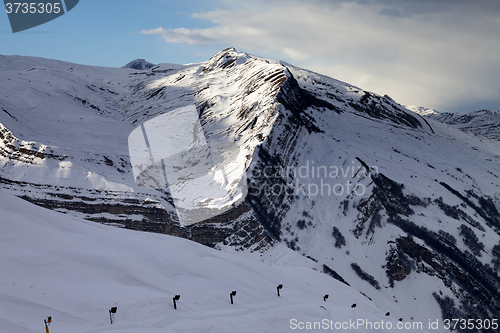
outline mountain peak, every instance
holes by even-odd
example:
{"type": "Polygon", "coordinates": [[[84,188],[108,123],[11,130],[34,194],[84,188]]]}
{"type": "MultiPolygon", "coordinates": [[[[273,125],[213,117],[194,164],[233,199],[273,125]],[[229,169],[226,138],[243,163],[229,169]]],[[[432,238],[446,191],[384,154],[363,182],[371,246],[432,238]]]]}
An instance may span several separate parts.
{"type": "Polygon", "coordinates": [[[208,60],[205,64],[204,69],[204,73],[208,72],[216,68],[223,69],[228,67],[232,65],[237,65],[245,63],[248,59],[255,58],[246,53],[238,51],[234,47],[230,47],[223,50],[217,53],[208,60]]]}
{"type": "Polygon", "coordinates": [[[405,108],[418,114],[422,116],[426,116],[439,114],[440,112],[433,109],[419,106],[408,105],[404,105],[405,108]]]}
{"type": "Polygon", "coordinates": [[[129,68],[139,70],[146,70],[156,66],[155,64],[148,62],[144,59],[136,59],[132,61],[123,66],[122,68],[129,68]]]}

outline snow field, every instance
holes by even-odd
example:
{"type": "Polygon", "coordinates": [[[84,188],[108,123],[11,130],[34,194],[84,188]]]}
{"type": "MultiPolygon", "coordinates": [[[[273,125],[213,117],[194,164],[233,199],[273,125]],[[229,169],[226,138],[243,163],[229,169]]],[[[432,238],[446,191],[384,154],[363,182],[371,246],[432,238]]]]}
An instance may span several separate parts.
{"type": "Polygon", "coordinates": [[[2,269],[0,273],[0,327],[7,332],[40,332],[43,328],[43,318],[53,316],[50,332],[291,332],[290,320],[309,322],[327,320],[340,321],[362,318],[373,321],[392,320],[384,316],[384,312],[356,291],[325,275],[307,268],[290,266],[273,267],[231,254],[220,252],[186,240],[164,235],[144,233],[105,226],[43,209],[0,191],[0,259],[2,269]],[[118,307],[114,324],[110,324],[108,310],[114,306],[118,307]],[[177,294],[182,295],[174,311],[172,297],[177,294]],[[237,290],[233,305],[229,304],[229,292],[237,290]],[[280,298],[276,293],[277,284],[284,284],[280,298]],[[322,300],[325,294],[331,295],[326,303],[322,300]],[[358,305],[353,309],[349,306],[353,303],[358,305]]]}

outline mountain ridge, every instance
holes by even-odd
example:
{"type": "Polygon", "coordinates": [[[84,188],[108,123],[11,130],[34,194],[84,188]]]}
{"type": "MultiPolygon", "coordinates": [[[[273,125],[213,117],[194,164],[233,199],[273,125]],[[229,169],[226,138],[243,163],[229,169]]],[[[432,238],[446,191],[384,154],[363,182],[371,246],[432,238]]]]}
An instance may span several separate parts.
{"type": "Polygon", "coordinates": [[[467,113],[442,112],[422,107],[406,106],[406,108],[426,117],[458,128],[464,131],[472,133],[494,140],[500,140],[500,111],[496,110],[480,110],[467,113]]]}

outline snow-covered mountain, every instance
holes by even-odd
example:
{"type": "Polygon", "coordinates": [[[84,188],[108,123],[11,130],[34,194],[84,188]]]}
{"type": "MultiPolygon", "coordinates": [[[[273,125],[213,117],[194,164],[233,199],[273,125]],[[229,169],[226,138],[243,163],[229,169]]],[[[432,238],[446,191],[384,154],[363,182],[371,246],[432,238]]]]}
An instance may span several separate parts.
{"type": "Polygon", "coordinates": [[[146,70],[156,66],[155,64],[148,62],[144,59],[136,59],[132,61],[123,66],[122,68],[127,68],[139,70],[146,70]]]}
{"type": "Polygon", "coordinates": [[[387,96],[380,96],[331,78],[286,64],[227,49],[220,52],[204,63],[187,65],[162,64],[140,71],[127,68],[99,68],[26,57],[0,57],[1,82],[0,111],[0,180],[5,190],[43,207],[89,220],[139,230],[151,231],[184,237],[215,248],[279,265],[284,261],[302,264],[305,257],[310,265],[362,293],[380,308],[396,307],[397,316],[423,321],[445,318],[494,318],[500,309],[500,181],[500,143],[474,136],[409,111],[387,96]],[[186,225],[179,222],[174,201],[168,192],[138,187],[134,180],[127,142],[130,132],[156,117],[195,104],[206,140],[230,142],[239,147],[237,175],[243,170],[246,174],[249,195],[243,201],[224,213],[203,222],[186,225]],[[280,254],[284,245],[294,251],[283,261],[280,254]]]}
{"type": "Polygon", "coordinates": [[[434,110],[422,107],[404,106],[408,109],[428,118],[453,126],[465,131],[491,139],[500,141],[500,110],[481,110],[468,113],[439,112],[434,110]]]}
{"type": "Polygon", "coordinates": [[[433,109],[428,108],[419,106],[408,105],[404,105],[404,107],[420,115],[424,116],[428,116],[437,114],[441,112],[439,112],[433,109]]]}
{"type": "Polygon", "coordinates": [[[500,111],[496,110],[481,110],[465,114],[455,113],[441,113],[430,115],[428,117],[437,121],[454,126],[462,130],[486,137],[491,139],[500,141],[500,111]]]}

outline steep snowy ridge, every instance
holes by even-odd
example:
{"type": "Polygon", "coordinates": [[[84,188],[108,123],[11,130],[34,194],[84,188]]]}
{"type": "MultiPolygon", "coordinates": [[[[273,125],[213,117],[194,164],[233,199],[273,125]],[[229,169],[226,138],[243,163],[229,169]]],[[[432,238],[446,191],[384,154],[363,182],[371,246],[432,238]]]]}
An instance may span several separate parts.
{"type": "MultiPolygon", "coordinates": [[[[260,170],[253,184],[261,189],[260,195],[248,198],[258,202],[254,206],[255,210],[265,208],[263,223],[268,222],[275,235],[290,247],[318,262],[318,267],[355,287],[373,299],[378,299],[378,294],[391,294],[401,307],[421,319],[442,310],[445,317],[462,316],[492,317],[498,307],[498,273],[490,269],[497,259],[474,253],[486,265],[478,275],[476,258],[469,251],[477,246],[493,254],[498,246],[499,160],[498,145],[453,131],[436,123],[431,126],[420,117],[420,126],[412,127],[410,123],[377,116],[377,106],[371,103],[374,108],[366,113],[361,109],[340,114],[324,112],[323,108],[312,108],[308,110],[322,131],[290,137],[287,128],[283,129],[283,135],[273,142],[274,133],[279,133],[279,126],[260,148],[260,170]],[[478,226],[480,220],[486,231],[480,240],[467,231],[455,231],[464,223],[478,226]],[[475,311],[468,302],[469,298],[490,299],[490,308],[483,312],[475,311]],[[449,235],[458,240],[457,247],[441,246],[446,242],[441,235],[449,235]],[[286,149],[286,157],[280,158],[279,140],[286,141],[281,146],[288,148],[293,141],[294,151],[286,149]],[[363,166],[372,170],[370,174],[355,175],[363,166]],[[276,177],[262,176],[264,170],[271,170],[276,177]],[[456,308],[452,306],[452,299],[460,299],[456,308]],[[362,195],[351,189],[359,185],[362,195]],[[476,165],[479,155],[483,165],[476,165]],[[460,276],[467,276],[466,284],[460,276]],[[276,191],[275,184],[282,184],[276,191]]],[[[309,75],[300,81],[304,90],[317,92],[309,75]]],[[[409,112],[394,113],[400,118],[409,112]]],[[[317,94],[326,100],[327,94],[317,94]]],[[[377,96],[374,100],[385,100],[377,96]]],[[[391,109],[390,103],[384,107],[391,109]]]]}
{"type": "Polygon", "coordinates": [[[94,221],[184,237],[222,250],[279,264],[283,245],[295,251],[286,254],[295,263],[309,257],[308,264],[361,292],[381,308],[397,307],[402,316],[426,322],[439,316],[450,318],[493,318],[500,309],[500,180],[500,143],[468,134],[407,110],[388,96],[379,96],[356,87],[282,62],[267,60],[226,48],[204,63],[187,65],[161,64],[146,70],[95,68],[32,58],[0,57],[0,66],[6,79],[1,81],[0,114],[0,179],[5,189],[41,206],[94,221]],[[233,142],[240,147],[238,172],[246,172],[249,194],[243,202],[220,216],[185,227],[179,224],[168,193],[140,188],[134,183],[127,148],[127,136],[134,128],[162,114],[188,105],[195,105],[206,137],[233,142]]]}

